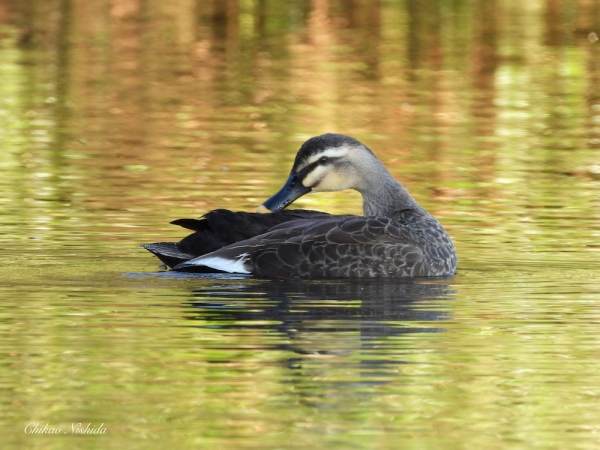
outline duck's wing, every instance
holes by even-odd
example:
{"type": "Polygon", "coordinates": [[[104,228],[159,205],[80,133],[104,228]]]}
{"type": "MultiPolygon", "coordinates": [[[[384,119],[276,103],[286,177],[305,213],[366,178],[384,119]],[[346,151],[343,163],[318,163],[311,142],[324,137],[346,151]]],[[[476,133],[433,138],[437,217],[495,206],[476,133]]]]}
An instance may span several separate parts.
{"type": "Polygon", "coordinates": [[[286,210],[270,214],[235,212],[223,209],[219,209],[210,212],[198,219],[177,219],[171,223],[195,232],[183,238],[180,242],[162,242],[147,244],[141,246],[155,255],[165,264],[171,268],[184,262],[227,246],[240,241],[246,240],[265,233],[275,226],[296,220],[306,220],[326,218],[332,216],[326,213],[308,210],[286,210]]]}
{"type": "Polygon", "coordinates": [[[164,264],[171,268],[177,265],[196,257],[197,255],[188,254],[181,250],[179,243],[173,242],[160,242],[158,243],[144,244],[140,246],[149,251],[159,258],[164,264]]]}
{"type": "Polygon", "coordinates": [[[413,231],[392,219],[377,217],[345,216],[331,217],[319,220],[298,220],[277,226],[267,233],[223,248],[219,250],[176,266],[175,270],[185,271],[197,266],[208,266],[222,271],[238,273],[251,273],[258,276],[275,277],[364,277],[389,276],[420,276],[426,271],[424,252],[419,245],[419,238],[413,231]]]}

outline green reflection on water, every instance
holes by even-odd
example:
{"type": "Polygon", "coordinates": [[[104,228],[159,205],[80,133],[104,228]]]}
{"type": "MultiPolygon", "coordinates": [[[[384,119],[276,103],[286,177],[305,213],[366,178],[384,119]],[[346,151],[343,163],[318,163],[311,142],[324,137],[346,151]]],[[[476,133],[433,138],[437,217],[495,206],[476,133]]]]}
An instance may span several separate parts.
{"type": "MultiPolygon", "coordinates": [[[[3,402],[0,417],[10,447],[22,448],[191,446],[233,448],[330,447],[407,448],[596,448],[598,443],[598,280],[600,104],[599,47],[591,34],[600,28],[599,2],[555,2],[275,1],[76,2],[0,2],[0,260],[0,323],[3,402]],[[447,292],[403,298],[369,291],[369,287],[288,286],[243,278],[222,280],[130,275],[155,271],[159,263],[136,246],[140,243],[181,238],[185,232],[167,224],[172,218],[197,216],[216,207],[252,210],[280,187],[302,140],[327,131],[347,133],[366,142],[423,205],[437,215],[455,238],[461,261],[459,276],[447,282],[447,292]],[[109,433],[99,437],[25,435],[23,428],[32,421],[68,428],[72,422],[106,423],[109,433]]],[[[298,205],[337,213],[361,211],[357,194],[345,192],[304,197],[298,205]]]]}

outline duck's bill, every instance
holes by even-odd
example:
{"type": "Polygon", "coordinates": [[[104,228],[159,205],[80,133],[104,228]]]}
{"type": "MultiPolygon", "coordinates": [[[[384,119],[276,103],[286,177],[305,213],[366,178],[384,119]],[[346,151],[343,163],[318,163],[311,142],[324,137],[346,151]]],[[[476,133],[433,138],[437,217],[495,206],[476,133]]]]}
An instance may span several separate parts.
{"type": "Polygon", "coordinates": [[[267,200],[260,206],[258,207],[257,211],[262,213],[271,212],[276,212],[284,209],[294,201],[304,195],[311,191],[311,187],[305,187],[302,183],[297,174],[292,174],[288,179],[280,191],[267,200]]]}

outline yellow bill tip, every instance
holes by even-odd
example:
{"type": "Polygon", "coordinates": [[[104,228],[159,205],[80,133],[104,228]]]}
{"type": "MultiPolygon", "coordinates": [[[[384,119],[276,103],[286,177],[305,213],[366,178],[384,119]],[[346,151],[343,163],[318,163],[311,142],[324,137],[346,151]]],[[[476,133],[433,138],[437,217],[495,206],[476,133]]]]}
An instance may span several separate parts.
{"type": "Polygon", "coordinates": [[[259,213],[264,214],[272,212],[262,204],[257,208],[256,212],[259,213]]]}

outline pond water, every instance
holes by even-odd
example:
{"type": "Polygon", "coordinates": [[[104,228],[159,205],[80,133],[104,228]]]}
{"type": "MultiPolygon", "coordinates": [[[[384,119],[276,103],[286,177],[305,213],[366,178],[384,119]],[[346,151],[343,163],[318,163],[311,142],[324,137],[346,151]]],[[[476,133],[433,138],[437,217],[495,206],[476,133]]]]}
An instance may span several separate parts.
{"type": "MultiPolygon", "coordinates": [[[[4,448],[390,448],[545,448],[596,449],[600,443],[600,0],[466,1],[269,0],[141,1],[0,0],[0,354],[1,424],[4,448]],[[300,143],[323,132],[346,133],[366,143],[452,235],[460,257],[458,275],[448,280],[271,280],[237,276],[194,276],[161,271],[158,260],[138,246],[143,243],[181,239],[186,231],[168,224],[172,219],[198,216],[216,207],[252,211],[283,184],[300,143]],[[78,425],[106,430],[98,435],[74,433],[78,425]],[[46,426],[61,430],[58,435],[38,432],[46,426]]],[[[296,206],[336,213],[361,213],[361,200],[357,192],[305,195],[296,206]]]]}

